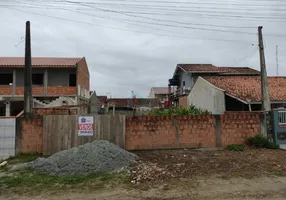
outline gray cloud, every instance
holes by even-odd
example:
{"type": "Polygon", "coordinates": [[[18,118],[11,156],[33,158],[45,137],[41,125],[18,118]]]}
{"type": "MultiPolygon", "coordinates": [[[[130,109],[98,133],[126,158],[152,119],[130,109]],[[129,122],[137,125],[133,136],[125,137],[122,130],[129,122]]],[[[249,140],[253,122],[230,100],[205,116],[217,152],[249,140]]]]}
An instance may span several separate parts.
{"type": "MultiPolygon", "coordinates": [[[[280,75],[285,75],[286,71],[283,67],[284,58],[286,54],[285,37],[273,37],[267,35],[272,34],[286,35],[285,21],[286,16],[285,12],[276,13],[275,9],[283,8],[280,3],[275,7],[271,6],[263,8],[265,16],[280,16],[282,22],[268,22],[271,20],[246,20],[229,18],[219,19],[215,17],[204,18],[194,14],[185,12],[179,14],[167,16],[161,15],[143,15],[132,13],[132,15],[145,16],[162,20],[167,20],[196,23],[217,24],[228,26],[253,26],[253,29],[221,29],[230,31],[250,32],[254,35],[229,33],[173,27],[168,27],[151,24],[137,23],[133,21],[155,22],[151,20],[109,12],[103,12],[78,4],[65,4],[63,0],[61,4],[54,1],[23,1],[25,6],[41,3],[41,8],[33,8],[17,6],[9,7],[27,11],[21,12],[2,6],[5,4],[20,5],[11,1],[0,1],[0,18],[3,19],[0,34],[1,47],[0,52],[1,56],[24,56],[24,42],[16,48],[15,46],[25,34],[25,21],[30,20],[32,29],[32,56],[64,56],[68,57],[85,56],[89,66],[91,77],[91,89],[96,90],[99,95],[109,93],[117,97],[130,97],[132,89],[142,97],[147,96],[151,86],[167,86],[167,81],[172,75],[177,63],[210,63],[222,66],[249,66],[259,69],[259,60],[257,48],[257,25],[264,25],[266,61],[269,75],[275,75],[275,47],[277,43],[281,49],[280,75]],[[28,13],[29,11],[40,14],[49,15],[93,24],[82,24],[28,13]],[[229,40],[250,41],[250,43],[216,41],[204,39],[207,38],[229,40]],[[71,9],[75,12],[52,8],[56,6],[63,8],[71,9]],[[170,37],[165,35],[182,36],[187,38],[170,37]],[[118,29],[129,29],[134,31],[126,31],[118,29]],[[76,13],[76,11],[82,12],[86,14],[76,13]],[[112,20],[102,18],[112,18],[112,20]],[[160,35],[147,34],[154,33],[160,35]]],[[[230,5],[222,12],[230,12],[236,9],[244,9],[240,6],[230,5]]],[[[257,8],[257,12],[248,12],[241,11],[245,16],[258,15],[262,13],[257,8]]],[[[98,7],[114,10],[122,10],[121,7],[94,5],[98,7]]],[[[170,23],[158,21],[158,23],[186,26],[178,23],[170,23]]],[[[194,6],[206,7],[207,0],[202,3],[194,6]]],[[[210,29],[220,29],[216,27],[199,26],[210,29]]],[[[148,9],[141,12],[151,12],[153,8],[148,9]]],[[[229,4],[241,2],[232,0],[229,4]]],[[[254,0],[248,4],[256,5],[254,0]]],[[[266,5],[273,3],[263,1],[266,5]]],[[[98,0],[93,2],[107,2],[98,0]]],[[[142,1],[141,5],[148,5],[142,1]]],[[[199,2],[190,0],[186,2],[199,2]]],[[[157,7],[164,5],[158,3],[157,7]]],[[[179,9],[177,6],[172,9],[179,9]]],[[[212,5],[212,1],[207,1],[212,5]]],[[[283,5],[286,10],[286,4],[283,5]]]]}

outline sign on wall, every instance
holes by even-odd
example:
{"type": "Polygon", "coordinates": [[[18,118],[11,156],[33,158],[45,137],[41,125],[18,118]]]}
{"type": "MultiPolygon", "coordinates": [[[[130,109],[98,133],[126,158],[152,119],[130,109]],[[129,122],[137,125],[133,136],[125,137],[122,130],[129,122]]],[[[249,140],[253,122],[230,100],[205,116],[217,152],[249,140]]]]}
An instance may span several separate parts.
{"type": "Polygon", "coordinates": [[[94,132],[94,117],[92,116],[79,116],[78,121],[78,136],[93,136],[94,132]]]}

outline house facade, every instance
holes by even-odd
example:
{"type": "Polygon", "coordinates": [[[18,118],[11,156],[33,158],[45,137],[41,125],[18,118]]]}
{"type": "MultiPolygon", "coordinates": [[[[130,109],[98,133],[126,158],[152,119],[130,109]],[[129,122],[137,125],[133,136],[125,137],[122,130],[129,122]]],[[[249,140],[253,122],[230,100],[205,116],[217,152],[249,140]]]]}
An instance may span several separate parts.
{"type": "MultiPolygon", "coordinates": [[[[199,77],[188,96],[188,105],[193,105],[200,108],[205,109],[215,114],[222,114],[226,111],[259,111],[262,109],[261,102],[261,84],[259,76],[205,76],[203,77],[199,77]]],[[[274,109],[281,107],[286,107],[286,77],[268,77],[268,81],[270,98],[271,108],[274,109]]]]}
{"type": "MultiPolygon", "coordinates": [[[[162,104],[166,102],[167,100],[168,102],[169,88],[167,87],[152,87],[150,90],[150,92],[148,98],[154,98],[159,99],[162,104]]],[[[174,91],[174,87],[173,89],[172,87],[170,92],[173,93],[174,91]]]]}
{"type": "Polygon", "coordinates": [[[175,71],[172,78],[170,79],[169,80],[169,87],[175,87],[174,92],[171,93],[170,97],[171,101],[172,101],[178,104],[180,98],[188,95],[197,81],[198,77],[203,76],[260,76],[260,72],[254,69],[247,67],[220,67],[210,64],[178,64],[176,67],[175,71]]]}
{"type": "MultiPolygon", "coordinates": [[[[88,103],[90,95],[89,70],[85,58],[56,58],[34,57],[32,60],[32,91],[34,107],[52,107],[66,105],[74,105],[88,103]]],[[[0,57],[0,116],[15,116],[23,110],[24,104],[24,57],[0,57]]]]}

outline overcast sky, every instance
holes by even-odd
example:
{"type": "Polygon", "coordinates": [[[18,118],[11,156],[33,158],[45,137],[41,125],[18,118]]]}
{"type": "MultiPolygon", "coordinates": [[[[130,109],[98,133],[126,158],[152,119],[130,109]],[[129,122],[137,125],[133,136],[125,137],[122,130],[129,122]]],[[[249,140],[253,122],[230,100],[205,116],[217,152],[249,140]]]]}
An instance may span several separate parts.
{"type": "Polygon", "coordinates": [[[131,90],[139,97],[147,97],[151,87],[167,86],[169,77],[171,78],[177,63],[209,63],[220,66],[248,66],[259,70],[259,57],[257,43],[257,26],[262,25],[263,29],[268,75],[276,76],[276,45],[279,45],[279,75],[286,75],[285,63],[286,49],[286,1],[280,0],[220,0],[216,1],[208,0],[120,0],[40,0],[0,0],[0,9],[1,28],[0,35],[0,56],[24,56],[24,42],[20,41],[25,34],[25,23],[28,19],[31,23],[32,43],[32,56],[51,57],[86,57],[91,76],[91,90],[96,90],[99,95],[105,95],[110,92],[113,97],[131,97],[131,90]]]}

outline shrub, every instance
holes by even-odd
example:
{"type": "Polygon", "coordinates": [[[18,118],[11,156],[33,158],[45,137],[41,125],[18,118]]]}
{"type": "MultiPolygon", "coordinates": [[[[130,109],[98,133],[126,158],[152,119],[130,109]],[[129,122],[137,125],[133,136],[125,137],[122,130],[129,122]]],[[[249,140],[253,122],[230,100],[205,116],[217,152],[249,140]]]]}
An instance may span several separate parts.
{"type": "Polygon", "coordinates": [[[232,151],[244,151],[244,147],[246,146],[242,145],[230,144],[232,145],[228,145],[226,148],[227,150],[232,151]]]}
{"type": "Polygon", "coordinates": [[[152,116],[162,116],[179,115],[193,115],[208,114],[212,114],[208,111],[200,108],[197,108],[193,105],[188,108],[178,108],[162,109],[154,110],[149,112],[149,115],[152,116]]]}
{"type": "Polygon", "coordinates": [[[252,146],[259,148],[278,149],[281,147],[279,145],[274,143],[270,141],[265,137],[263,135],[259,134],[260,135],[257,135],[253,137],[251,137],[247,139],[247,143],[252,146]]]}

